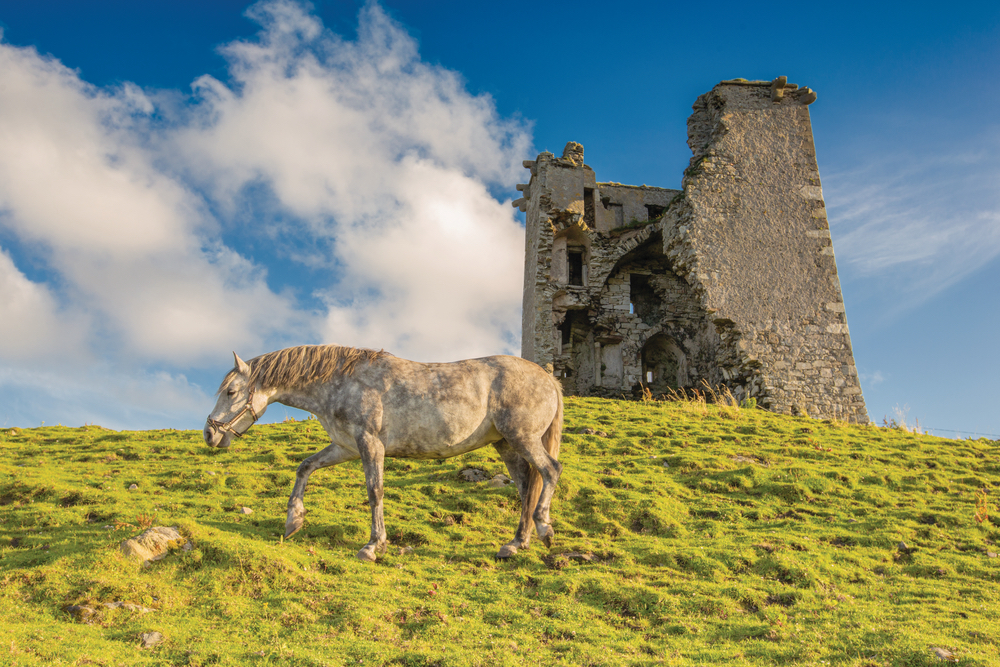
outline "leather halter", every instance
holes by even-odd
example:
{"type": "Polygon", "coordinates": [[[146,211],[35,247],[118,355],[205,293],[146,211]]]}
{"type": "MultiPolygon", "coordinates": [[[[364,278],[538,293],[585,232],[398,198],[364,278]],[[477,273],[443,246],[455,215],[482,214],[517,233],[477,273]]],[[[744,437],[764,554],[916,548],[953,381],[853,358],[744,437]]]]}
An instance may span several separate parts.
{"type": "Polygon", "coordinates": [[[256,387],[252,387],[249,393],[247,401],[243,408],[232,418],[227,422],[223,423],[210,418],[206,421],[218,430],[230,432],[240,439],[259,418],[252,404],[256,387]],[[232,426],[244,416],[249,411],[254,419],[247,428],[242,432],[238,432],[232,426]]]}

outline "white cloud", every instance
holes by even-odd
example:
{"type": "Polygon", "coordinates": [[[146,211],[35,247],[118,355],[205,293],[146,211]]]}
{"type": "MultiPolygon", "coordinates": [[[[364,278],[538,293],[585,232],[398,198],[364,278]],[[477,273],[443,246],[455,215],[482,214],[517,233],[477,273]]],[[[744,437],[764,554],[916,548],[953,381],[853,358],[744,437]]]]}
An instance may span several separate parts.
{"type": "Polygon", "coordinates": [[[342,273],[334,286],[319,291],[330,309],[322,335],[328,341],[382,347],[416,358],[444,359],[517,350],[524,233],[510,207],[490,197],[487,183],[512,183],[521,173],[520,161],[529,151],[529,137],[522,127],[499,118],[489,97],[468,95],[455,73],[420,62],[414,41],[375,4],[362,10],[358,42],[347,42],[328,32],[292,2],[258,4],[250,13],[265,29],[253,42],[238,42],[222,49],[230,60],[233,81],[227,85],[207,76],[195,82],[202,101],[201,122],[182,131],[177,142],[185,152],[185,164],[198,165],[202,177],[214,183],[217,200],[238,202],[241,189],[263,178],[280,204],[298,220],[296,233],[334,240],[332,249],[342,273]]]}
{"type": "Polygon", "coordinates": [[[276,0],[254,5],[247,13],[263,26],[258,37],[222,47],[231,67],[228,81],[199,77],[190,100],[175,91],[146,91],[131,83],[111,88],[96,88],[53,58],[0,42],[0,229],[14,244],[0,252],[0,401],[27,422],[58,404],[62,421],[142,426],[174,417],[190,426],[203,417],[212,400],[185,378],[206,365],[225,368],[233,347],[247,356],[287,344],[325,341],[385,348],[402,356],[439,360],[518,350],[523,232],[509,203],[495,200],[489,190],[509,188],[521,175],[520,160],[531,151],[525,125],[499,117],[489,96],[468,94],[458,73],[421,62],[415,41],[374,3],[362,9],[357,41],[333,35],[298,3],[276,0]],[[266,267],[278,262],[286,275],[269,283],[266,267]],[[31,280],[17,262],[32,261],[31,280]]]}
{"type": "Polygon", "coordinates": [[[0,339],[5,353],[18,358],[34,361],[49,359],[64,361],[67,356],[77,353],[83,348],[82,332],[87,324],[82,314],[61,312],[55,298],[45,285],[30,281],[17,268],[8,254],[0,249],[0,339]]]}
{"type": "Polygon", "coordinates": [[[870,373],[864,372],[859,372],[859,378],[862,383],[870,388],[873,388],[885,381],[885,377],[880,370],[876,370],[870,373]]]}
{"type": "MultiPolygon", "coordinates": [[[[145,361],[196,362],[229,349],[234,341],[251,346],[292,319],[293,306],[267,289],[261,273],[223,248],[211,251],[202,248],[213,243],[214,225],[189,187],[160,171],[131,118],[152,111],[151,102],[133,85],[110,91],[92,88],[55,60],[41,57],[34,51],[0,44],[0,145],[0,223],[39,251],[50,269],[66,285],[60,299],[84,310],[105,344],[117,355],[132,355],[145,361]]],[[[19,358],[15,349],[0,342],[0,356],[9,360],[19,358]]]]}

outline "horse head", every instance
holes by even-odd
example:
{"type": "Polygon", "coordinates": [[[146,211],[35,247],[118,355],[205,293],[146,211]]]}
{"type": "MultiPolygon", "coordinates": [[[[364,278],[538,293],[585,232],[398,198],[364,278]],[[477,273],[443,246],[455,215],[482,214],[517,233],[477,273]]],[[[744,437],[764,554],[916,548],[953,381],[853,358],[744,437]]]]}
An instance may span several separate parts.
{"type": "Polygon", "coordinates": [[[225,448],[229,447],[233,436],[240,437],[263,415],[268,403],[266,395],[257,392],[256,381],[252,376],[251,367],[234,352],[235,367],[227,376],[220,388],[216,406],[208,418],[203,432],[206,444],[212,447],[225,448]]]}

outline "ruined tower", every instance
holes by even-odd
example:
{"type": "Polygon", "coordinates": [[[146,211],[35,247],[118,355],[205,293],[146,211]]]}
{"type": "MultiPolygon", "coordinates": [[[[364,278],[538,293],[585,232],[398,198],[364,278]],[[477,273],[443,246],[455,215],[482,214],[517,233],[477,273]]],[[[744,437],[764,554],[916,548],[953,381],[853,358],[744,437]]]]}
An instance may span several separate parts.
{"type": "Polygon", "coordinates": [[[688,142],[693,154],[679,190],[596,181],[595,172],[584,163],[583,146],[571,141],[560,158],[546,151],[524,164],[532,176],[514,205],[527,212],[521,355],[549,369],[562,381],[566,394],[622,396],[647,386],[655,396],[672,388],[727,385],[739,400],[750,397],[771,411],[865,423],[868,418],[856,371],[818,171],[808,107],[817,95],[780,77],[771,82],[736,80],[722,82],[696,100],[688,125],[688,142]]]}

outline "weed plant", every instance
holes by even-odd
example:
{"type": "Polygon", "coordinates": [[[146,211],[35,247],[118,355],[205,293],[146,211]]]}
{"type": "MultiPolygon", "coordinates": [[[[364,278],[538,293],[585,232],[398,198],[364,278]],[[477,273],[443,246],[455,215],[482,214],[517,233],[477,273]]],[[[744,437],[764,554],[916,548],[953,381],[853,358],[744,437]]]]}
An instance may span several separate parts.
{"type": "Polygon", "coordinates": [[[514,489],[464,481],[458,472],[472,466],[492,476],[506,471],[492,448],[445,461],[386,460],[385,508],[391,546],[377,564],[359,562],[353,556],[369,537],[369,515],[360,463],[346,464],[314,473],[306,497],[306,527],[288,542],[280,540],[296,464],[326,443],[326,434],[315,419],[256,427],[228,451],[208,449],[197,431],[114,432],[98,427],[0,430],[0,665],[221,665],[280,666],[360,665],[842,665],[854,667],[936,665],[949,652],[964,665],[1000,665],[997,613],[1000,596],[1000,519],[993,494],[1000,483],[998,442],[948,440],[904,431],[778,415],[727,403],[636,401],[568,398],[561,459],[565,468],[552,509],[556,538],[551,550],[537,543],[507,562],[492,557],[515,529],[520,506],[514,489]],[[119,543],[150,525],[177,526],[194,546],[145,567],[119,554],[119,543]],[[66,611],[70,605],[91,605],[97,612],[85,622],[66,611]],[[140,648],[140,634],[155,630],[165,639],[153,648],[140,648]],[[155,611],[103,607],[109,602],[129,602],[155,611]]]}

